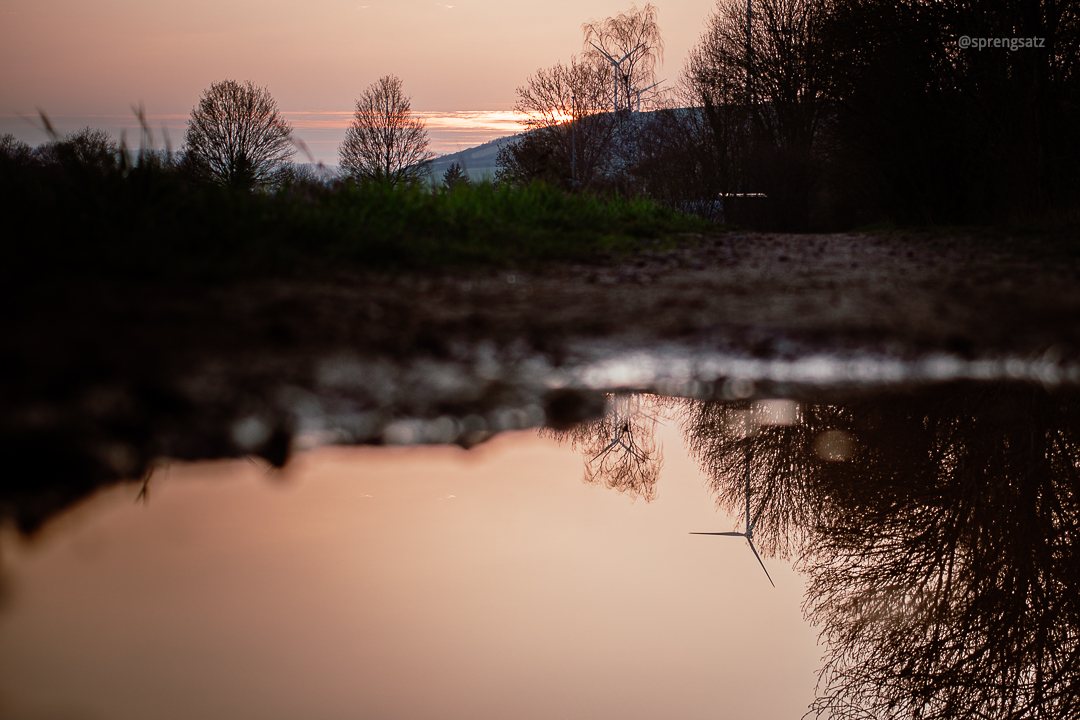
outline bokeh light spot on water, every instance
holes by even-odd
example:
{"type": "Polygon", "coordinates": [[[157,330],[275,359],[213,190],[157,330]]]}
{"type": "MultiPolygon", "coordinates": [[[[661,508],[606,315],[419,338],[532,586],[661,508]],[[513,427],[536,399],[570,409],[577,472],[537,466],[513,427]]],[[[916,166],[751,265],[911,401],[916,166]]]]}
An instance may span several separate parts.
{"type": "Polygon", "coordinates": [[[814,451],[821,459],[834,462],[847,461],[855,454],[855,441],[851,434],[842,430],[828,430],[819,434],[814,440],[814,451]]]}
{"type": "Polygon", "coordinates": [[[787,426],[795,424],[798,418],[798,405],[795,401],[786,399],[767,399],[753,403],[752,410],[755,423],[760,426],[787,426]]]}
{"type": "Polygon", "coordinates": [[[261,418],[254,416],[249,416],[236,422],[231,429],[232,438],[239,448],[250,451],[257,449],[270,438],[272,431],[271,425],[261,418]]]}
{"type": "Polygon", "coordinates": [[[755,391],[755,385],[754,381],[746,378],[734,378],[729,380],[725,383],[724,390],[724,394],[729,397],[736,399],[744,399],[752,396],[755,391]]]}

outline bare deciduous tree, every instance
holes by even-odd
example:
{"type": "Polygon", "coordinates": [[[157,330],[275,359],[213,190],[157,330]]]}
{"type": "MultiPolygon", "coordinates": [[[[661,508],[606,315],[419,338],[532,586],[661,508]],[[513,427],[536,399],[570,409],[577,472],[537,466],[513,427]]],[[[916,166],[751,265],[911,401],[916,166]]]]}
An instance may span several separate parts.
{"type": "Polygon", "coordinates": [[[291,137],[291,127],[280,115],[276,102],[266,88],[255,86],[249,81],[242,84],[232,80],[225,80],[214,84],[205,92],[191,114],[186,135],[186,154],[190,162],[216,180],[230,186],[266,185],[276,180],[295,152],[291,137]]]}
{"type": "Polygon", "coordinates": [[[355,179],[385,181],[391,184],[418,181],[427,171],[427,163],[436,156],[428,150],[429,144],[424,123],[412,115],[409,98],[401,92],[402,81],[395,76],[388,74],[369,86],[357,101],[354,117],[339,151],[341,166],[346,175],[355,179]]]}
{"type": "Polygon", "coordinates": [[[610,411],[601,418],[580,424],[566,431],[542,430],[539,435],[553,438],[560,442],[569,441],[574,449],[582,452],[585,460],[583,481],[588,484],[598,484],[621,493],[650,502],[658,497],[657,483],[663,463],[663,450],[655,436],[658,420],[651,413],[664,408],[665,402],[657,398],[644,399],[640,394],[614,394],[610,398],[610,411]]]}
{"type": "Polygon", "coordinates": [[[106,170],[114,167],[118,164],[120,149],[107,132],[87,126],[64,137],[41,145],[33,150],[33,155],[40,163],[65,165],[69,167],[95,168],[99,170],[106,170]]]}
{"type": "Polygon", "coordinates": [[[747,37],[745,6],[740,0],[722,0],[709,20],[706,31],[697,47],[691,52],[684,82],[701,101],[729,105],[745,103],[752,107],[754,124],[768,142],[779,147],[807,147],[819,127],[822,117],[820,101],[826,89],[820,43],[817,37],[817,26],[824,10],[819,0],[756,0],[747,37]]]}
{"type": "Polygon", "coordinates": [[[518,99],[513,109],[524,116],[523,124],[530,129],[545,128],[584,118],[607,110],[607,87],[613,75],[609,66],[590,57],[581,58],[573,57],[569,65],[558,64],[548,69],[541,69],[528,79],[525,85],[517,89],[518,99]]]}
{"type": "Polygon", "coordinates": [[[658,9],[648,2],[641,11],[634,4],[625,12],[602,21],[594,20],[583,25],[585,53],[589,56],[612,67],[612,93],[609,106],[615,110],[632,110],[639,107],[656,81],[656,68],[663,60],[664,45],[657,19],[658,9]]]}
{"type": "Polygon", "coordinates": [[[569,65],[557,64],[551,68],[539,70],[517,89],[518,99],[513,109],[523,116],[522,124],[531,131],[516,142],[506,147],[500,155],[501,177],[526,182],[539,178],[555,184],[589,185],[605,168],[610,158],[615,126],[605,114],[607,108],[607,89],[612,73],[609,67],[590,58],[572,58],[569,65]]]}
{"type": "Polygon", "coordinates": [[[821,0],[755,0],[748,25],[744,0],[720,0],[698,45],[691,52],[681,85],[690,104],[701,108],[710,131],[719,190],[726,193],[763,192],[770,198],[760,210],[786,230],[805,227],[815,186],[827,106],[824,100],[826,85],[818,27],[825,9],[821,0]]]}
{"type": "Polygon", "coordinates": [[[31,155],[32,151],[29,145],[17,139],[13,134],[7,133],[0,135],[0,158],[7,160],[23,162],[28,161],[31,155]]]}

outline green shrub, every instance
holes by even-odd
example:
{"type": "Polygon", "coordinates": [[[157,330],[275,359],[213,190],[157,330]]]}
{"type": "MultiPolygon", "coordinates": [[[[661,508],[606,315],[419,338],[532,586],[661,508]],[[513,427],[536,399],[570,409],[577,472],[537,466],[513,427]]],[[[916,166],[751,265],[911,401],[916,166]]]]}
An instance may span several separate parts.
{"type": "Polygon", "coordinates": [[[151,277],[196,276],[208,278],[291,273],[342,267],[389,269],[438,269],[450,266],[529,264],[551,260],[585,260],[599,253],[628,252],[645,240],[710,227],[704,221],[667,210],[650,201],[567,193],[541,184],[519,187],[479,184],[434,191],[427,187],[345,182],[325,184],[297,178],[272,191],[242,190],[196,180],[178,163],[141,161],[71,165],[55,162],[30,162],[6,153],[0,160],[0,210],[14,232],[5,233],[0,257],[10,278],[22,279],[63,272],[151,277]]]}

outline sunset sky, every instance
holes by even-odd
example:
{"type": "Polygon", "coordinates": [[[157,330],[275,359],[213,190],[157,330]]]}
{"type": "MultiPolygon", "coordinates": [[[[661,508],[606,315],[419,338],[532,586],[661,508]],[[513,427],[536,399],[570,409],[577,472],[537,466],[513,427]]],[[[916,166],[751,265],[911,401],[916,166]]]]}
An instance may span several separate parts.
{"type": "MultiPolygon", "coordinates": [[[[112,130],[129,125],[130,106],[141,101],[157,125],[166,124],[177,144],[186,116],[204,89],[215,81],[230,77],[268,86],[285,112],[349,112],[362,89],[382,75],[392,73],[402,78],[415,110],[445,112],[511,109],[517,88],[534,70],[565,60],[582,48],[581,23],[625,11],[630,3],[607,0],[548,0],[542,3],[511,0],[314,0],[303,3],[277,0],[194,0],[181,4],[114,0],[1,0],[0,5],[0,128],[36,145],[46,137],[30,124],[39,107],[54,117],[61,132],[88,124],[112,130]]],[[[697,40],[715,0],[683,0],[656,3],[667,49],[660,78],[676,81],[689,49],[697,40]]],[[[445,153],[463,144],[438,138],[435,149],[445,153]]],[[[484,138],[508,133],[492,128],[484,138]]],[[[474,145],[475,133],[462,146],[474,145]]]]}

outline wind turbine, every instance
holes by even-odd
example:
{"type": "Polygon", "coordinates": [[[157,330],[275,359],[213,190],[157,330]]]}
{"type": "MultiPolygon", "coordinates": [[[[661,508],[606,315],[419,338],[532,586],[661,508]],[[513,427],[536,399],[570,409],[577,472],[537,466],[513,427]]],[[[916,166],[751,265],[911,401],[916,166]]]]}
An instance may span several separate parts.
{"type": "MultiPolygon", "coordinates": [[[[607,59],[612,64],[614,77],[614,107],[615,111],[619,111],[618,98],[618,89],[620,78],[620,69],[622,63],[633,56],[638,50],[643,49],[645,45],[640,43],[632,49],[621,58],[617,60],[601,47],[594,42],[590,41],[588,43],[607,59]]],[[[627,100],[629,107],[629,91],[628,89],[627,100]]]]}
{"type": "Polygon", "coordinates": [[[753,542],[753,530],[764,508],[764,502],[752,520],[750,514],[750,457],[748,448],[746,461],[746,532],[693,532],[689,534],[720,536],[744,537],[748,542],[750,547],[766,575],[771,585],[775,586],[753,542]]]}
{"type": "Polygon", "coordinates": [[[631,91],[636,95],[636,111],[640,113],[641,107],[641,101],[642,95],[656,87],[665,81],[661,80],[654,83],[653,84],[639,90],[635,90],[631,91]]]}

